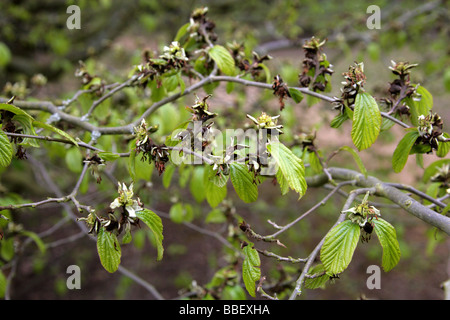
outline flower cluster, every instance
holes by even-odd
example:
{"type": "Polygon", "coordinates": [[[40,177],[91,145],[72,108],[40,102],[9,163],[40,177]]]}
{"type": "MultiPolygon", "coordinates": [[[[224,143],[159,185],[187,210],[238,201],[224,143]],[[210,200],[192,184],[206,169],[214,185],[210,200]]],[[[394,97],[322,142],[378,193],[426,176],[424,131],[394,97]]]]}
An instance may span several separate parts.
{"type": "Polygon", "coordinates": [[[443,122],[440,116],[435,113],[430,112],[427,116],[421,115],[418,118],[418,126],[417,128],[420,136],[416,142],[416,145],[424,145],[432,147],[429,151],[430,152],[433,150],[438,150],[439,141],[443,140],[444,136],[442,131],[443,127],[443,122]]]}
{"type": "Polygon", "coordinates": [[[333,75],[332,65],[329,63],[325,54],[321,52],[321,48],[327,40],[321,41],[313,36],[311,39],[306,41],[303,47],[305,53],[305,57],[303,60],[303,70],[301,74],[299,74],[299,84],[303,87],[310,87],[314,91],[325,91],[329,83],[329,76],[333,75]]]}
{"type": "Polygon", "coordinates": [[[367,192],[361,204],[358,205],[347,210],[343,211],[343,213],[348,213],[348,217],[353,223],[358,224],[361,228],[362,232],[361,237],[361,241],[366,241],[370,240],[371,234],[373,231],[374,226],[371,219],[381,216],[379,210],[373,206],[368,206],[368,200],[369,192],[367,192]]]}
{"type": "Polygon", "coordinates": [[[439,167],[436,173],[431,177],[431,181],[440,183],[440,187],[445,188],[447,193],[450,193],[450,164],[445,164],[441,166],[443,167],[439,167]]]}
{"type": "Polygon", "coordinates": [[[264,67],[263,62],[267,60],[271,60],[273,58],[269,55],[264,55],[260,57],[258,53],[252,51],[252,61],[246,57],[245,49],[243,45],[237,42],[233,42],[226,45],[231,52],[231,54],[235,62],[235,64],[239,69],[247,74],[250,74],[254,80],[258,81],[267,82],[266,75],[264,71],[264,67]]]}
{"type": "Polygon", "coordinates": [[[343,74],[345,81],[342,82],[343,86],[341,89],[342,94],[340,98],[334,98],[336,99],[334,108],[339,110],[341,115],[345,113],[345,106],[351,108],[355,102],[356,97],[358,93],[365,83],[366,77],[364,73],[364,64],[361,62],[349,67],[349,71],[343,74]]]}
{"type": "Polygon", "coordinates": [[[132,218],[136,218],[136,211],[142,211],[143,209],[142,205],[139,198],[137,200],[133,199],[134,195],[133,186],[132,182],[128,189],[125,183],[121,184],[119,182],[118,186],[118,190],[119,196],[110,204],[110,208],[114,210],[114,209],[119,208],[123,208],[127,217],[132,218]]]}
{"type": "Polygon", "coordinates": [[[165,163],[169,162],[169,152],[167,146],[164,144],[158,145],[153,142],[149,135],[157,130],[159,126],[155,126],[148,128],[147,124],[143,118],[139,127],[135,127],[136,143],[135,142],[136,148],[136,154],[141,153],[143,154],[141,160],[144,161],[154,162],[160,176],[164,172],[165,168],[165,163]]]}
{"type": "Polygon", "coordinates": [[[280,111],[282,111],[283,110],[285,105],[283,100],[287,97],[291,97],[287,86],[279,75],[277,75],[274,79],[273,86],[272,84],[272,88],[274,91],[274,95],[278,96],[279,97],[280,111]]]}
{"type": "Polygon", "coordinates": [[[200,121],[203,123],[210,119],[211,119],[217,116],[217,114],[209,111],[209,106],[207,102],[207,98],[208,100],[211,96],[212,95],[207,95],[202,99],[201,99],[196,95],[195,94],[196,98],[194,105],[191,107],[187,107],[192,114],[193,114],[192,119],[192,121],[200,121]]]}
{"type": "Polygon", "coordinates": [[[411,97],[411,98],[416,99],[421,98],[417,96],[415,87],[411,85],[410,80],[410,70],[418,65],[416,64],[411,64],[407,62],[399,62],[391,61],[391,65],[389,68],[393,73],[396,77],[393,81],[389,83],[389,87],[388,91],[391,97],[382,99],[383,103],[387,105],[391,113],[395,111],[396,113],[401,115],[403,114],[408,115],[410,114],[409,107],[405,104],[403,99],[411,97]],[[396,106],[393,110],[394,104],[396,106]]]}
{"type": "Polygon", "coordinates": [[[90,228],[89,233],[98,233],[100,228],[104,228],[107,232],[114,232],[118,234],[122,233],[124,227],[127,233],[131,230],[131,225],[138,225],[139,221],[136,212],[143,211],[143,206],[139,198],[134,199],[133,183],[128,187],[123,183],[118,183],[118,191],[119,195],[110,205],[107,218],[97,216],[94,210],[90,212],[87,217],[77,219],[80,221],[84,221],[90,228]],[[119,208],[122,208],[119,219],[113,212],[119,208]]]}
{"type": "Polygon", "coordinates": [[[190,24],[188,28],[188,32],[190,32],[190,38],[195,39],[197,43],[201,43],[208,44],[217,40],[217,34],[213,31],[215,27],[215,23],[211,20],[206,17],[208,10],[207,6],[202,8],[199,8],[193,11],[190,18],[190,24]]]}
{"type": "Polygon", "coordinates": [[[180,43],[176,41],[174,41],[168,46],[164,46],[163,50],[164,54],[159,57],[162,59],[166,61],[167,61],[167,65],[177,69],[184,67],[187,61],[189,61],[189,60],[186,55],[185,51],[183,47],[181,47],[180,43]]]}
{"type": "Polygon", "coordinates": [[[260,116],[257,119],[248,114],[247,113],[247,117],[253,121],[258,129],[266,129],[279,131],[277,132],[281,134],[284,132],[280,129],[284,127],[283,126],[277,124],[277,119],[281,116],[279,115],[272,117],[268,115],[264,112],[262,112],[260,116]]]}
{"type": "Polygon", "coordinates": [[[181,69],[187,66],[189,60],[183,47],[177,41],[173,41],[169,46],[164,46],[163,50],[163,54],[158,57],[160,58],[152,58],[150,53],[147,50],[144,54],[144,62],[141,64],[136,66],[135,71],[141,84],[141,85],[145,86],[150,80],[159,80],[159,77],[164,74],[171,71],[176,71],[181,69]]]}

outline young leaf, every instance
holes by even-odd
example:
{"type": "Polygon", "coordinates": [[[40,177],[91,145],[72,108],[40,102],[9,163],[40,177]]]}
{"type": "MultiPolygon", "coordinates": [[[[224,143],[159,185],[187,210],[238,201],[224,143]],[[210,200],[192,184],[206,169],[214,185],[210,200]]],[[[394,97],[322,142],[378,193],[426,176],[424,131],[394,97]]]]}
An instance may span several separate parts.
{"type": "Polygon", "coordinates": [[[169,214],[172,221],[176,223],[188,222],[192,221],[193,217],[193,212],[192,207],[188,204],[184,204],[180,202],[176,202],[178,203],[173,204],[171,208],[170,209],[169,214]]]}
{"type": "Polygon", "coordinates": [[[329,231],[321,248],[320,258],[328,274],[331,275],[339,274],[345,270],[351,262],[354,251],[358,243],[360,235],[360,226],[349,220],[347,220],[339,224],[329,231]]]}
{"type": "Polygon", "coordinates": [[[180,40],[187,32],[190,25],[190,23],[187,23],[182,26],[181,26],[177,32],[176,37],[175,35],[174,41],[180,41],[180,40]]]}
{"type": "Polygon", "coordinates": [[[195,166],[193,171],[191,180],[189,185],[189,189],[195,200],[199,203],[200,203],[204,200],[206,196],[204,180],[204,167],[202,166],[195,166]]]}
{"type": "Polygon", "coordinates": [[[5,276],[1,270],[0,271],[0,298],[4,298],[4,297],[6,290],[7,284],[7,280],[5,276]]]}
{"type": "Polygon", "coordinates": [[[82,171],[83,167],[83,157],[79,149],[75,147],[71,147],[66,153],[65,157],[65,161],[69,170],[75,173],[79,173],[82,171]]]}
{"type": "Polygon", "coordinates": [[[237,194],[244,202],[248,203],[256,201],[258,197],[258,189],[255,183],[253,183],[253,178],[251,173],[247,169],[245,165],[237,163],[232,163],[230,166],[230,173],[231,181],[237,194]]]}
{"type": "Polygon", "coordinates": [[[227,186],[219,187],[210,181],[205,187],[206,187],[206,199],[210,206],[213,208],[217,207],[225,198],[227,194],[227,186]]]}
{"type": "Polygon", "coordinates": [[[395,228],[389,223],[383,219],[379,218],[373,220],[374,224],[374,230],[376,233],[381,245],[383,249],[382,266],[385,272],[389,271],[396,266],[400,259],[401,254],[399,244],[397,240],[395,228]]]}
{"type": "Polygon", "coordinates": [[[8,138],[5,133],[1,130],[0,131],[0,167],[8,167],[11,162],[13,154],[13,149],[11,144],[8,138]]]}
{"type": "Polygon", "coordinates": [[[107,161],[113,161],[118,159],[119,157],[120,159],[120,155],[115,153],[109,152],[99,152],[98,155],[102,160],[107,161]]]}
{"type": "MultiPolygon", "coordinates": [[[[437,148],[436,155],[441,158],[447,157],[446,156],[450,150],[450,142],[446,141],[447,142],[441,141],[439,141],[438,146],[438,150],[437,148]]],[[[450,136],[447,132],[443,133],[443,137],[447,139],[450,138],[450,136]]]]}
{"type": "Polygon", "coordinates": [[[121,250],[119,242],[115,234],[107,231],[103,227],[99,229],[97,240],[97,249],[100,260],[102,265],[107,271],[111,273],[115,272],[118,268],[120,263],[121,255],[121,250]]]}
{"type": "Polygon", "coordinates": [[[256,286],[255,282],[259,280],[261,276],[260,265],[261,264],[258,252],[249,245],[248,245],[243,248],[243,250],[245,257],[242,267],[242,274],[244,283],[247,290],[249,294],[253,297],[255,297],[256,286]]]}
{"type": "MultiPolygon", "coordinates": [[[[215,181],[211,180],[211,172],[214,172],[211,166],[205,166],[204,169],[203,184],[205,191],[205,196],[207,201],[212,208],[216,207],[223,201],[227,194],[227,187],[226,183],[220,186],[219,180],[215,181]]],[[[227,178],[228,180],[228,175],[227,178]]]]}
{"type": "Polygon", "coordinates": [[[134,181],[136,177],[136,163],[135,165],[136,157],[136,151],[133,149],[130,150],[130,155],[128,161],[128,169],[131,179],[134,181]]]}
{"type": "Polygon", "coordinates": [[[16,115],[21,115],[26,117],[30,121],[34,120],[33,119],[33,117],[29,114],[23,110],[11,104],[0,103],[0,110],[5,110],[15,114],[16,115]]]}
{"type": "Polygon", "coordinates": [[[419,85],[416,90],[417,94],[421,95],[420,100],[415,100],[411,97],[405,98],[405,102],[409,108],[411,116],[411,122],[414,126],[418,126],[418,117],[421,115],[425,115],[429,114],[429,111],[432,110],[433,104],[433,98],[430,92],[423,87],[419,85]]]}
{"type": "Polygon", "coordinates": [[[310,166],[310,167],[314,173],[320,173],[323,171],[323,167],[318,156],[317,156],[316,152],[307,152],[308,160],[307,160],[310,166]]]}
{"type": "Polygon", "coordinates": [[[345,111],[345,113],[337,115],[335,118],[333,118],[330,124],[331,127],[336,129],[340,127],[345,121],[349,119],[348,115],[345,111]]]}
{"type": "Polygon", "coordinates": [[[286,180],[290,188],[298,193],[300,198],[305,194],[307,187],[305,177],[305,168],[301,159],[297,157],[294,153],[283,144],[277,141],[270,143],[267,148],[278,165],[279,169],[286,180]]]}
{"type": "Polygon", "coordinates": [[[313,276],[317,276],[313,278],[307,278],[305,281],[305,287],[309,289],[324,288],[325,284],[330,278],[330,276],[325,272],[325,268],[323,264],[320,264],[315,266],[308,271],[308,275],[313,276]]]}
{"type": "Polygon", "coordinates": [[[287,179],[286,179],[281,171],[282,170],[278,170],[276,174],[276,180],[280,187],[281,193],[283,195],[287,194],[289,190],[289,185],[287,179]]]}
{"type": "Polygon", "coordinates": [[[141,211],[137,211],[136,216],[148,226],[153,234],[156,243],[157,253],[157,262],[163,258],[164,249],[162,244],[163,238],[163,225],[160,217],[152,211],[148,209],[144,209],[141,211]]]}
{"type": "Polygon", "coordinates": [[[379,134],[381,127],[381,113],[375,100],[369,93],[361,92],[356,97],[353,115],[353,122],[351,134],[352,140],[359,151],[369,148],[376,140],[379,134]]]}
{"type": "Polygon", "coordinates": [[[176,168],[174,165],[170,164],[166,166],[165,169],[162,179],[163,185],[165,189],[169,188],[173,176],[176,168]]]}
{"type": "Polygon", "coordinates": [[[294,101],[294,102],[299,103],[303,100],[304,96],[303,96],[302,92],[297,89],[293,88],[289,88],[289,93],[294,101]]]}
{"type": "Polygon", "coordinates": [[[339,149],[339,150],[343,150],[348,152],[351,153],[354,159],[357,164],[359,169],[364,175],[367,178],[368,173],[359,155],[354,149],[347,146],[344,146],[339,149]]]}
{"type": "Polygon", "coordinates": [[[31,231],[25,230],[24,230],[20,232],[21,234],[30,238],[35,242],[41,253],[45,253],[46,249],[46,245],[45,244],[39,236],[35,233],[31,231]]]}
{"type": "Polygon", "coordinates": [[[443,159],[435,161],[428,166],[425,170],[423,176],[422,181],[426,183],[429,179],[437,173],[440,167],[442,167],[447,164],[450,165],[450,159],[443,159]]]}
{"type": "Polygon", "coordinates": [[[235,73],[235,63],[233,58],[229,52],[226,48],[220,45],[214,45],[209,51],[209,55],[216,63],[218,68],[226,75],[233,76],[235,73]]]}
{"type": "MultiPolygon", "coordinates": [[[[17,114],[11,119],[20,123],[22,127],[22,133],[28,135],[36,135],[35,128],[34,130],[32,118],[27,114],[17,114]]],[[[39,143],[34,139],[30,138],[24,138],[20,145],[35,147],[39,148],[39,143]]]]}
{"type": "Polygon", "coordinates": [[[34,120],[32,123],[33,126],[38,127],[55,132],[56,133],[70,141],[75,145],[78,146],[78,144],[74,138],[64,131],[46,123],[34,120]]]}
{"type": "Polygon", "coordinates": [[[213,183],[214,184],[219,188],[223,187],[227,184],[229,177],[230,176],[219,171],[221,169],[213,170],[213,166],[210,166],[205,168],[205,173],[206,175],[207,173],[209,182],[213,183]]]}
{"type": "Polygon", "coordinates": [[[401,139],[394,152],[392,160],[393,169],[397,173],[402,171],[407,161],[410,151],[420,134],[417,130],[413,130],[415,131],[410,131],[406,133],[404,137],[401,139]]]}

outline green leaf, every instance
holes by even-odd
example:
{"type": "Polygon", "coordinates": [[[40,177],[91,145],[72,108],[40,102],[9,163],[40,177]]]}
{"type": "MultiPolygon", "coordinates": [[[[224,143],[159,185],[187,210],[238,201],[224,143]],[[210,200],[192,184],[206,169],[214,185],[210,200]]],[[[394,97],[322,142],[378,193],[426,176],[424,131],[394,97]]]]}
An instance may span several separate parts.
{"type": "Polygon", "coordinates": [[[339,114],[334,118],[332,120],[330,124],[331,127],[336,129],[340,127],[344,122],[350,119],[347,113],[345,112],[341,114],[339,114]]]}
{"type": "Polygon", "coordinates": [[[339,150],[343,150],[349,152],[353,157],[358,166],[358,167],[362,174],[363,173],[366,178],[367,178],[368,173],[359,155],[354,149],[347,146],[344,146],[339,149],[339,150]]]}
{"type": "Polygon", "coordinates": [[[259,63],[258,66],[258,68],[262,68],[264,71],[266,83],[270,84],[272,80],[271,75],[270,69],[264,64],[263,63],[259,63]]]}
{"type": "Polygon", "coordinates": [[[253,248],[249,245],[248,245],[243,248],[243,252],[245,256],[242,267],[242,274],[244,283],[247,290],[249,294],[253,297],[255,297],[256,286],[255,282],[259,280],[261,276],[260,266],[261,262],[257,250],[253,248]]]}
{"type": "Polygon", "coordinates": [[[200,203],[205,199],[206,195],[204,180],[204,167],[202,166],[195,166],[193,172],[191,180],[189,186],[190,191],[194,198],[198,203],[200,203]]]}
{"type": "Polygon", "coordinates": [[[9,64],[11,60],[11,52],[9,48],[5,43],[1,42],[0,43],[0,68],[3,68],[9,64]]]}
{"type": "Polygon", "coordinates": [[[321,251],[320,258],[326,270],[329,275],[335,275],[344,271],[350,263],[354,252],[358,243],[360,235],[360,226],[348,220],[347,220],[339,224],[329,231],[325,238],[321,251]]]}
{"type": "Polygon", "coordinates": [[[13,149],[11,144],[8,138],[5,133],[1,130],[0,131],[0,167],[8,167],[11,162],[13,154],[13,149]]]}
{"type": "Polygon", "coordinates": [[[210,206],[213,208],[217,207],[225,198],[227,194],[227,186],[219,187],[213,183],[211,182],[205,186],[206,188],[206,199],[210,206]]]}
{"type": "Polygon", "coordinates": [[[258,189],[255,183],[253,183],[253,176],[248,170],[245,165],[238,163],[232,163],[230,166],[230,173],[231,181],[237,194],[244,202],[249,203],[256,201],[258,197],[258,189]]]}
{"type": "Polygon", "coordinates": [[[222,210],[218,208],[215,208],[210,211],[205,218],[205,222],[208,223],[225,223],[227,219],[222,210]]]}
{"type": "Polygon", "coordinates": [[[33,117],[29,114],[23,110],[11,104],[0,103],[0,110],[5,110],[15,114],[16,115],[22,115],[28,118],[30,121],[33,120],[33,117]]]}
{"type": "Polygon", "coordinates": [[[213,166],[210,166],[205,169],[206,170],[205,172],[208,176],[208,180],[213,183],[218,187],[222,187],[226,185],[228,181],[229,177],[228,173],[227,175],[226,175],[222,173],[216,174],[219,172],[215,170],[213,170],[213,166]]]}
{"type": "Polygon", "coordinates": [[[283,144],[277,141],[271,143],[266,147],[278,165],[281,172],[283,176],[286,180],[290,188],[299,194],[299,197],[301,197],[305,194],[307,187],[305,177],[305,168],[302,160],[299,158],[289,149],[283,144]]]}
{"type": "Polygon", "coordinates": [[[163,174],[162,180],[164,188],[169,188],[170,184],[176,168],[174,165],[170,164],[165,167],[165,170],[163,174]]]}
{"type": "MultiPolygon", "coordinates": [[[[128,161],[128,169],[130,176],[133,181],[136,179],[136,163],[135,165],[136,157],[136,151],[133,149],[130,150],[130,155],[128,161]]],[[[133,141],[135,141],[134,139],[133,141]]]]}
{"type": "Polygon", "coordinates": [[[450,159],[443,159],[435,161],[428,166],[425,170],[423,176],[422,181],[426,183],[429,179],[437,173],[439,168],[446,164],[450,165],[450,159]]]}
{"type": "Polygon", "coordinates": [[[163,235],[163,225],[160,217],[152,211],[148,209],[144,209],[144,210],[136,212],[136,216],[148,226],[153,234],[156,243],[157,253],[157,261],[160,261],[163,257],[164,250],[162,242],[164,238],[163,235]]]}
{"type": "Polygon", "coordinates": [[[187,32],[190,25],[190,23],[187,23],[182,26],[181,26],[177,32],[176,37],[175,35],[174,41],[180,41],[180,40],[187,32]]]}
{"type": "Polygon", "coordinates": [[[284,176],[280,169],[278,170],[276,174],[276,178],[278,185],[279,183],[281,194],[283,195],[287,194],[289,191],[289,184],[287,180],[284,176]]]}
{"type": "Polygon", "coordinates": [[[1,270],[0,271],[0,298],[4,298],[6,290],[7,284],[7,280],[5,276],[1,270]]]}
{"type": "Polygon", "coordinates": [[[321,100],[320,98],[319,98],[308,94],[306,98],[306,102],[308,107],[311,107],[316,104],[322,101],[321,100]]]}
{"type": "Polygon", "coordinates": [[[394,152],[392,160],[392,165],[395,172],[398,173],[402,171],[408,159],[411,149],[419,136],[420,136],[419,132],[416,130],[412,131],[408,131],[402,139],[401,139],[394,152]]]}
{"type": "Polygon", "coordinates": [[[376,140],[379,134],[381,127],[381,122],[382,120],[379,108],[374,98],[369,94],[361,91],[356,97],[353,115],[353,121],[351,135],[353,142],[359,151],[369,148],[376,140]]]}
{"type": "Polygon", "coordinates": [[[78,147],[78,144],[74,138],[64,131],[57,128],[49,124],[34,120],[32,123],[32,126],[41,128],[52,131],[52,132],[56,133],[70,141],[76,146],[78,147]]]}
{"type": "Polygon", "coordinates": [[[100,260],[102,265],[107,271],[111,273],[115,272],[118,268],[120,263],[121,257],[121,250],[119,242],[115,234],[107,231],[103,227],[98,231],[97,242],[97,249],[100,260]]]}
{"type": "Polygon", "coordinates": [[[79,149],[75,147],[72,147],[66,152],[65,161],[69,170],[75,173],[79,173],[82,171],[83,167],[83,162],[82,164],[83,159],[82,155],[79,149]]]}
{"type": "Polygon", "coordinates": [[[325,268],[323,264],[320,264],[315,266],[308,271],[308,275],[313,276],[317,276],[313,278],[306,278],[305,282],[305,286],[306,288],[311,289],[324,288],[326,282],[330,279],[329,275],[325,273],[325,268]]]}
{"type": "Polygon", "coordinates": [[[308,157],[307,161],[310,165],[310,167],[314,173],[319,173],[323,171],[323,167],[318,156],[317,156],[316,152],[307,152],[307,157],[308,157]]]}
{"type": "MultiPolygon", "coordinates": [[[[21,124],[23,132],[21,133],[28,135],[36,135],[36,133],[33,126],[32,119],[28,114],[17,114],[11,119],[18,122],[21,124]]],[[[20,145],[35,147],[39,148],[39,146],[38,142],[34,139],[30,138],[24,138],[20,145]]]]}
{"type": "Polygon", "coordinates": [[[30,238],[35,242],[41,253],[45,253],[46,249],[46,245],[45,244],[39,236],[35,233],[27,230],[24,230],[20,232],[21,234],[30,238]]]}
{"type": "Polygon", "coordinates": [[[422,86],[417,86],[416,93],[420,95],[420,101],[412,98],[405,98],[405,102],[410,110],[411,118],[411,122],[414,126],[418,126],[418,117],[421,115],[428,115],[430,110],[432,110],[433,104],[433,98],[430,92],[422,86]]]}
{"type": "Polygon", "coordinates": [[[217,207],[225,198],[227,194],[227,186],[228,185],[224,184],[220,186],[216,183],[210,179],[210,175],[213,171],[211,166],[204,167],[204,174],[203,183],[205,191],[205,196],[207,201],[212,208],[217,207]]]}
{"type": "Polygon", "coordinates": [[[220,45],[214,45],[209,51],[209,55],[216,63],[218,68],[226,75],[233,76],[235,73],[235,63],[233,58],[228,50],[224,47],[220,45]]]}
{"type": "Polygon", "coordinates": [[[114,161],[120,158],[120,155],[116,154],[117,153],[107,152],[99,152],[98,155],[102,160],[107,161],[114,161]]]}
{"type": "Polygon", "coordinates": [[[177,223],[188,222],[192,221],[194,214],[192,207],[188,204],[184,204],[180,202],[173,204],[169,212],[170,217],[173,222],[177,223]]]}
{"type": "Polygon", "coordinates": [[[446,91],[449,92],[450,92],[450,67],[447,67],[444,72],[443,79],[443,83],[446,91]]]}
{"type": "Polygon", "coordinates": [[[300,90],[293,88],[289,88],[289,93],[291,97],[296,103],[300,103],[303,99],[304,98],[303,94],[300,90]]]}
{"type": "MultiPolygon", "coordinates": [[[[446,141],[448,142],[439,141],[438,144],[438,148],[436,152],[436,155],[441,158],[446,157],[446,156],[450,150],[450,142],[446,141]]],[[[450,138],[450,136],[448,133],[444,132],[443,135],[444,138],[450,138]]]]}
{"type": "Polygon", "coordinates": [[[400,259],[401,254],[399,245],[396,234],[395,228],[389,223],[383,219],[379,218],[373,220],[374,224],[374,230],[376,233],[381,245],[383,249],[382,266],[385,272],[389,271],[397,265],[400,259]]]}

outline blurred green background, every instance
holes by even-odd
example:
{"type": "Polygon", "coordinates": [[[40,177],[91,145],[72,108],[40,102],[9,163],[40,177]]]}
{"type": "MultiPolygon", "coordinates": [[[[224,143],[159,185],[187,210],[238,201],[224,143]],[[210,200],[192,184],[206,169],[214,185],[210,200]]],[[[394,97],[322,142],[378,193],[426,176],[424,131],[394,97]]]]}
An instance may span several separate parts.
{"type": "MultiPolygon", "coordinates": [[[[107,81],[124,81],[134,65],[140,63],[144,50],[160,50],[174,38],[178,29],[187,22],[193,9],[203,6],[209,7],[208,17],[216,23],[217,42],[223,44],[235,40],[262,54],[269,53],[273,58],[268,64],[273,75],[280,74],[289,85],[296,85],[301,68],[303,40],[314,36],[328,39],[325,51],[334,68],[332,95],[338,96],[342,73],[355,61],[364,61],[368,90],[375,96],[384,94],[392,77],[388,68],[391,60],[418,63],[419,67],[414,69],[412,81],[423,85],[433,94],[435,109],[449,124],[448,100],[450,95],[450,5],[448,1],[280,1],[227,0],[207,1],[172,0],[168,1],[144,0],[118,1],[66,1],[62,0],[24,1],[2,0],[0,4],[0,88],[6,97],[16,94],[20,99],[33,98],[50,100],[70,97],[81,85],[74,75],[79,59],[107,81]],[[81,30],[66,29],[67,6],[77,4],[81,10],[81,30]],[[381,29],[370,30],[366,26],[368,5],[378,5],[381,10],[381,29]],[[35,74],[43,74],[48,81],[44,87],[36,85],[35,74]]],[[[380,263],[381,251],[374,241],[357,249],[354,260],[344,275],[326,290],[306,290],[301,299],[355,299],[363,297],[387,299],[441,299],[443,295],[440,284],[448,278],[448,249],[444,241],[436,241],[433,230],[402,212],[386,209],[386,218],[397,227],[402,251],[402,258],[398,267],[388,274],[382,273],[382,289],[370,291],[365,286],[367,265],[380,263]]],[[[47,250],[45,255],[33,252],[24,259],[14,283],[13,299],[149,299],[151,295],[128,278],[120,274],[108,275],[100,266],[92,242],[83,238],[78,241],[47,250]],[[65,285],[65,268],[71,264],[79,264],[82,270],[82,291],[69,291],[65,285]]],[[[143,233],[136,233],[134,240],[136,248],[131,246],[124,251],[123,264],[151,283],[167,298],[176,297],[195,280],[201,285],[207,283],[222,264],[220,252],[221,244],[184,226],[164,219],[166,256],[161,263],[154,262],[151,244],[143,233]]],[[[233,196],[233,204],[261,235],[274,232],[267,219],[283,225],[305,211],[327,194],[322,189],[298,202],[294,194],[281,198],[269,186],[263,185],[257,204],[245,205],[233,196]]],[[[283,256],[305,257],[328,229],[342,203],[343,198],[337,198],[321,208],[317,214],[299,224],[285,235],[288,249],[278,251],[283,256]]],[[[334,150],[343,139],[327,125],[334,115],[327,104],[308,108],[303,104],[297,109],[287,107],[283,116],[286,125],[292,132],[318,130],[317,145],[327,152],[334,150]]],[[[152,194],[139,195],[158,210],[168,213],[175,198],[191,204],[195,213],[194,222],[202,225],[211,208],[196,204],[183,186],[183,173],[176,171],[169,194],[161,178],[152,173],[152,194]]],[[[370,173],[394,182],[418,183],[423,171],[405,169],[402,175],[391,175],[390,157],[399,138],[387,132],[372,149],[362,156],[370,173]]],[[[243,116],[232,113],[263,109],[276,110],[272,93],[255,89],[231,96],[219,94],[213,111],[243,120],[243,116]]],[[[31,229],[45,229],[60,216],[60,207],[45,211],[37,210],[19,215],[18,220],[31,229]],[[44,226],[40,216],[46,211],[44,226]]],[[[25,198],[39,196],[40,192],[26,183],[28,171],[24,169],[21,177],[2,174],[2,185],[25,198]]],[[[177,114],[177,106],[172,106],[154,116],[167,132],[187,115],[177,114]]],[[[274,260],[262,257],[263,274],[278,276],[285,273],[295,277],[299,266],[286,265],[284,270],[277,269],[274,260]]],[[[95,197],[87,193],[85,198],[94,202],[109,201],[102,189],[95,197]]],[[[351,159],[342,157],[342,165],[352,168],[351,159]]],[[[113,195],[116,188],[109,185],[106,189],[113,195]]],[[[61,235],[77,228],[69,225],[61,235]]],[[[68,186],[74,181],[64,181],[68,186]]]]}

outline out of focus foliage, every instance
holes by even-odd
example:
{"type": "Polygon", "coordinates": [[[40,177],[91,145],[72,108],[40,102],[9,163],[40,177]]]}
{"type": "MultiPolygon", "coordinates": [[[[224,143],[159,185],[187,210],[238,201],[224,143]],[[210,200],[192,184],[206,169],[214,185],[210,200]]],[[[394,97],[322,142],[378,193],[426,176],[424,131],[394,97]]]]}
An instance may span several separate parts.
{"type": "Polygon", "coordinates": [[[313,36],[329,39],[329,47],[334,46],[345,53],[357,50],[368,53],[375,60],[386,57],[390,51],[406,46],[421,53],[421,61],[414,61],[424,64],[426,75],[435,73],[439,79],[445,74],[445,86],[450,91],[450,68],[442,68],[449,65],[448,43],[449,29],[449,3],[445,1],[426,2],[415,0],[397,2],[387,1],[318,1],[314,0],[241,1],[235,0],[193,1],[173,0],[169,1],[143,0],[118,1],[114,0],[91,1],[57,0],[30,1],[2,0],[0,4],[0,67],[3,71],[0,77],[0,86],[7,81],[17,81],[24,75],[29,77],[40,72],[49,78],[71,69],[73,63],[101,53],[109,49],[118,37],[131,30],[146,36],[149,40],[173,38],[179,26],[179,21],[187,20],[193,8],[205,5],[209,7],[212,20],[222,22],[217,27],[218,33],[225,37],[232,35],[236,39],[253,45],[261,50],[293,45],[301,46],[303,39],[313,36]],[[78,5],[81,10],[82,32],[66,29],[67,7],[72,4],[78,5]],[[369,30],[366,25],[368,14],[366,10],[369,5],[378,5],[381,10],[381,30],[369,30]]]}

